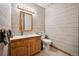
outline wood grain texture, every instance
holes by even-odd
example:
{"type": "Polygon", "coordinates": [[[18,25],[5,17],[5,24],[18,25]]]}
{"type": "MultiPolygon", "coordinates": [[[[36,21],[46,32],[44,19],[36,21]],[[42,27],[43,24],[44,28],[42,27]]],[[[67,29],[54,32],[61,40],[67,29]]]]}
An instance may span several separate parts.
{"type": "Polygon", "coordinates": [[[41,37],[39,36],[35,37],[27,38],[23,39],[19,39],[11,40],[10,43],[9,50],[11,51],[9,51],[12,57],[13,56],[29,56],[35,54],[36,54],[36,53],[41,51],[41,37]]]}
{"type": "Polygon", "coordinates": [[[20,11],[20,30],[21,32],[28,31],[29,32],[33,30],[33,18],[32,14],[27,13],[22,11],[20,11]],[[23,29],[23,21],[24,19],[23,18],[25,14],[32,16],[31,17],[31,29],[29,30],[25,29],[27,30],[23,29]]]}

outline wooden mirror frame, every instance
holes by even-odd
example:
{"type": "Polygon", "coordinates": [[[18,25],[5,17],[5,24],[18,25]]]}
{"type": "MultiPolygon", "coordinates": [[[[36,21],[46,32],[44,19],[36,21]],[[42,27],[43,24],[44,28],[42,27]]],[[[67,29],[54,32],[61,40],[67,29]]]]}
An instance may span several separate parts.
{"type": "Polygon", "coordinates": [[[22,11],[20,11],[20,32],[28,31],[32,31],[33,29],[33,18],[32,14],[27,13],[22,11]],[[31,16],[31,29],[29,30],[25,29],[27,30],[23,29],[23,20],[24,14],[27,14],[31,16]]]}

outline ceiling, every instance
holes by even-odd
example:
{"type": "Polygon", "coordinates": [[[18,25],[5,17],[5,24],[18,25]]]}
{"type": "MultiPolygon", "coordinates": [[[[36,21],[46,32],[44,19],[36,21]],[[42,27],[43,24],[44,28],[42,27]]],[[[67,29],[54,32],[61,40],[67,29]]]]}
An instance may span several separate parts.
{"type": "Polygon", "coordinates": [[[41,7],[46,8],[47,8],[53,4],[54,3],[35,3],[41,7]]]}

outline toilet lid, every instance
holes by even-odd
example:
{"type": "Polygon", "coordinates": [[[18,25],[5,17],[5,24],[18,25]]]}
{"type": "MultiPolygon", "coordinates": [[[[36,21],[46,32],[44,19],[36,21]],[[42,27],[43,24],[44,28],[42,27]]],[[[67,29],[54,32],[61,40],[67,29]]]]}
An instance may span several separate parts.
{"type": "Polygon", "coordinates": [[[41,39],[45,42],[53,42],[51,40],[47,39],[41,39]]]}

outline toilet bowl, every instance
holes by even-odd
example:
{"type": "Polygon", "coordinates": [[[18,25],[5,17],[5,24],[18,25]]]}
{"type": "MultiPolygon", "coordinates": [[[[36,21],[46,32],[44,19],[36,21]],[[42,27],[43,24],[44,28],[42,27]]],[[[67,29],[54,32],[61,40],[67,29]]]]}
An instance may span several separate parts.
{"type": "Polygon", "coordinates": [[[48,40],[48,37],[45,32],[41,32],[38,34],[42,36],[41,37],[43,43],[43,47],[46,51],[49,50],[49,47],[52,42],[49,38],[48,40]]]}
{"type": "Polygon", "coordinates": [[[49,47],[52,42],[51,40],[47,39],[42,39],[43,43],[43,47],[45,50],[49,50],[49,47]]]}

